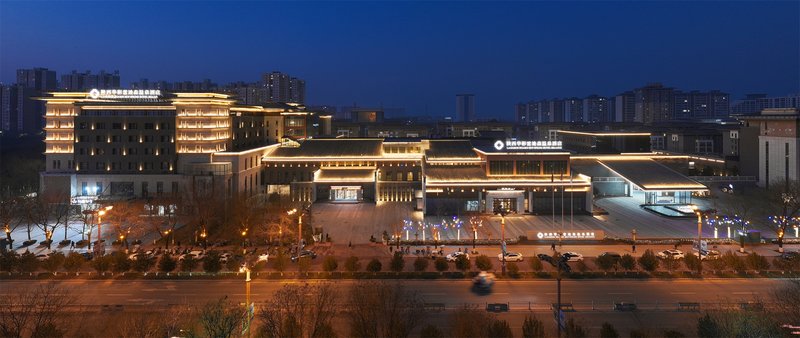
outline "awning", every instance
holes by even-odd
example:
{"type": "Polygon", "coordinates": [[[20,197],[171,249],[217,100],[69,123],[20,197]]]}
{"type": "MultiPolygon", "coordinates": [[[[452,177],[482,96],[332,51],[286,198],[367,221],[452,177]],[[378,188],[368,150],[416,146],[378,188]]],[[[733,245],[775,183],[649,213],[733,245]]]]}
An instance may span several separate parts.
{"type": "Polygon", "coordinates": [[[707,190],[706,186],[679,173],[651,159],[603,159],[598,161],[602,165],[621,177],[645,191],[690,191],[707,190]]]}
{"type": "Polygon", "coordinates": [[[375,169],[321,169],[315,173],[314,182],[321,183],[344,183],[351,182],[356,183],[371,182],[375,182],[375,169]]]}

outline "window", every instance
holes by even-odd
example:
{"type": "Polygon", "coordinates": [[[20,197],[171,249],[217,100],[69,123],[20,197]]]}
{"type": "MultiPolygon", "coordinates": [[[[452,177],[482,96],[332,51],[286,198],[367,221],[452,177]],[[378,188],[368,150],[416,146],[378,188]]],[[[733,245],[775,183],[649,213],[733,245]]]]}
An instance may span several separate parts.
{"type": "Polygon", "coordinates": [[[556,175],[567,174],[567,161],[563,160],[558,161],[544,161],[544,174],[549,174],[556,175]]]}
{"type": "Polygon", "coordinates": [[[476,135],[476,130],[474,129],[465,129],[463,130],[462,131],[462,137],[475,137],[476,135]]]}
{"type": "Polygon", "coordinates": [[[540,169],[541,165],[540,161],[523,160],[519,161],[516,161],[516,175],[536,175],[540,174],[540,169]]]}
{"type": "Polygon", "coordinates": [[[101,194],[103,190],[102,186],[102,182],[96,182],[96,189],[94,194],[96,195],[100,195],[101,194]]]}
{"type": "Polygon", "coordinates": [[[152,129],[154,128],[154,124],[152,123],[145,123],[144,125],[144,129],[152,129]]]}
{"type": "Polygon", "coordinates": [[[163,182],[157,182],[156,188],[157,188],[156,194],[158,195],[156,196],[161,196],[163,193],[163,182]]]}
{"type": "Polygon", "coordinates": [[[696,140],[696,147],[695,152],[701,154],[712,153],[713,151],[714,145],[713,140],[696,140]]]}
{"type": "Polygon", "coordinates": [[[142,182],[141,185],[141,193],[143,197],[147,197],[148,195],[148,182],[142,182]]]}
{"type": "Polygon", "coordinates": [[[664,136],[658,135],[656,136],[651,136],[651,148],[654,149],[661,150],[665,149],[665,143],[664,136]]]}
{"type": "Polygon", "coordinates": [[[137,124],[135,123],[128,123],[128,129],[137,129],[137,124]]]}
{"type": "Polygon", "coordinates": [[[82,182],[81,185],[82,185],[81,192],[84,196],[88,195],[88,189],[87,182],[82,182]]]}
{"type": "Polygon", "coordinates": [[[492,175],[512,175],[514,166],[513,161],[489,161],[489,173],[492,175]]]}
{"type": "Polygon", "coordinates": [[[112,129],[119,130],[117,129],[122,129],[122,124],[120,123],[112,123],[112,129]]]}

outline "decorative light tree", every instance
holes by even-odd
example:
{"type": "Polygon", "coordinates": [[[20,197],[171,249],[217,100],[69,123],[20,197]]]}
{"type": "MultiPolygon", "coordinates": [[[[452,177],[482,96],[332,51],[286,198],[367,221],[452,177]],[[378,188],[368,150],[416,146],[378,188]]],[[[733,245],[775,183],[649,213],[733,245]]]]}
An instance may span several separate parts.
{"type": "Polygon", "coordinates": [[[482,220],[481,218],[477,216],[473,216],[469,220],[473,234],[473,248],[474,250],[476,246],[477,234],[477,229],[482,226],[482,220]]]}
{"type": "Polygon", "coordinates": [[[406,237],[406,241],[409,241],[409,236],[410,230],[414,229],[413,228],[413,222],[410,220],[404,220],[403,230],[405,231],[406,237]]]}

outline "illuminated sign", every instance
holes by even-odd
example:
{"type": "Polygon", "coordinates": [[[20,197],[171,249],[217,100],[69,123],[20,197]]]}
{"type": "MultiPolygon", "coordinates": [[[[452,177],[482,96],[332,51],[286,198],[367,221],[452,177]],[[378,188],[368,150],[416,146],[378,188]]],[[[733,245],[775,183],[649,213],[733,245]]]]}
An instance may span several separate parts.
{"type": "Polygon", "coordinates": [[[122,89],[91,89],[88,94],[90,98],[95,99],[158,99],[161,95],[161,90],[122,89]]]}
{"type": "Polygon", "coordinates": [[[504,149],[509,150],[558,150],[562,149],[562,141],[541,141],[519,140],[514,140],[508,139],[504,141],[498,139],[494,144],[494,148],[499,151],[504,149]]]}
{"type": "MultiPolygon", "coordinates": [[[[604,232],[597,230],[590,230],[586,231],[571,231],[559,232],[555,231],[551,232],[536,232],[535,235],[537,239],[542,240],[558,240],[559,238],[565,240],[602,240],[604,237],[604,232]]],[[[530,233],[534,231],[529,231],[529,238],[531,238],[530,233]]]]}

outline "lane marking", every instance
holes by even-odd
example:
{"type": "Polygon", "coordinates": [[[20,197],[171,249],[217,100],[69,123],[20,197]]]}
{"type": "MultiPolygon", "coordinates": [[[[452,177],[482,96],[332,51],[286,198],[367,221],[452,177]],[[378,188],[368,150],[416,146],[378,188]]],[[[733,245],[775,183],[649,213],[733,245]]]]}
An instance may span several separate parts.
{"type": "Polygon", "coordinates": [[[607,293],[610,295],[630,295],[633,293],[607,293]]]}
{"type": "Polygon", "coordinates": [[[694,292],[674,292],[670,294],[677,295],[693,295],[697,293],[694,292]]]}

